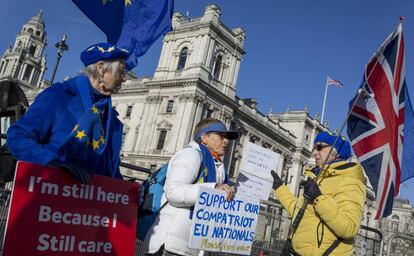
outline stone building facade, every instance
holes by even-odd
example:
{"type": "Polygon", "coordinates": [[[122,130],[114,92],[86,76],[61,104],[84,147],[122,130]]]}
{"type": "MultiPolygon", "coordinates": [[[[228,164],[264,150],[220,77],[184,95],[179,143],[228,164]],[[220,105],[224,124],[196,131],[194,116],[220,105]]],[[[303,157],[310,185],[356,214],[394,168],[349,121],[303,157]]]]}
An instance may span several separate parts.
{"type": "Polygon", "coordinates": [[[384,241],[387,245],[390,244],[390,247],[385,248],[386,250],[390,249],[390,255],[398,255],[403,256],[414,255],[414,209],[411,203],[407,199],[399,198],[395,198],[391,215],[379,221],[378,227],[383,233],[384,237],[384,241]]]}
{"type": "MultiPolygon", "coordinates": [[[[266,115],[257,110],[257,102],[253,99],[242,99],[237,96],[237,79],[242,58],[245,53],[243,47],[246,34],[242,28],[229,29],[220,21],[221,11],[217,5],[210,5],[205,8],[203,16],[191,20],[178,13],[173,15],[173,30],[165,35],[158,65],[153,77],[142,79],[131,79],[126,82],[119,94],[113,96],[113,103],[125,125],[123,152],[123,161],[154,170],[167,162],[175,152],[185,147],[191,139],[193,130],[197,122],[206,117],[214,117],[220,119],[228,126],[239,131],[242,136],[229,147],[228,156],[225,160],[232,178],[237,177],[244,144],[249,141],[279,153],[283,156],[278,171],[290,185],[292,190],[297,191],[297,184],[305,165],[311,161],[311,142],[317,133],[325,129],[317,119],[311,117],[306,109],[298,111],[291,111],[281,114],[270,113],[266,115]]],[[[125,170],[125,175],[134,176],[133,171],[125,170]]]]}

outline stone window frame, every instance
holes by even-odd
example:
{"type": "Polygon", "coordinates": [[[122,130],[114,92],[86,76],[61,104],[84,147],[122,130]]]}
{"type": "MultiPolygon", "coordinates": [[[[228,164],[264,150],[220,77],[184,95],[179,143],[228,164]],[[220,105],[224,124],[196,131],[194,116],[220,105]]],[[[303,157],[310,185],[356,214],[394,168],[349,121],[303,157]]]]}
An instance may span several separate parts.
{"type": "Polygon", "coordinates": [[[179,71],[183,71],[181,70],[185,69],[189,55],[189,50],[188,46],[184,45],[179,52],[178,59],[177,67],[176,70],[179,71]],[[185,56],[184,54],[185,51],[185,56]]]}
{"type": "Polygon", "coordinates": [[[219,80],[217,81],[221,80],[223,73],[223,58],[224,54],[219,54],[214,58],[214,62],[211,72],[212,70],[212,75],[214,79],[219,80]],[[217,65],[218,63],[219,65],[219,66],[217,65]]]}
{"type": "Polygon", "coordinates": [[[133,105],[128,105],[126,111],[126,115],[125,116],[126,118],[130,118],[132,114],[133,109],[133,105]]]}
{"type": "Polygon", "coordinates": [[[174,100],[170,99],[172,100],[168,100],[167,102],[166,113],[172,113],[174,108],[174,100]]]}
{"type": "Polygon", "coordinates": [[[226,78],[225,77],[225,69],[228,67],[229,63],[228,64],[229,58],[229,54],[223,46],[219,44],[218,43],[215,49],[214,48],[213,56],[210,63],[210,72],[211,78],[212,78],[217,81],[221,81],[226,78]],[[217,61],[220,60],[220,65],[218,69],[217,68],[217,61]]]}
{"type": "Polygon", "coordinates": [[[174,51],[173,51],[175,67],[176,67],[175,70],[178,74],[179,73],[186,69],[187,65],[188,67],[188,62],[190,57],[193,50],[193,46],[192,42],[188,40],[183,40],[185,41],[180,42],[177,47],[175,47],[174,51]],[[183,68],[184,69],[178,69],[179,62],[181,53],[184,48],[187,48],[187,54],[185,64],[183,68]]]}
{"type": "Polygon", "coordinates": [[[28,54],[31,56],[35,56],[37,49],[37,45],[35,44],[31,44],[29,49],[28,54]]]}
{"type": "Polygon", "coordinates": [[[156,148],[156,150],[160,151],[164,149],[165,147],[165,143],[167,136],[168,130],[166,129],[160,129],[159,131],[157,143],[156,148]]]}

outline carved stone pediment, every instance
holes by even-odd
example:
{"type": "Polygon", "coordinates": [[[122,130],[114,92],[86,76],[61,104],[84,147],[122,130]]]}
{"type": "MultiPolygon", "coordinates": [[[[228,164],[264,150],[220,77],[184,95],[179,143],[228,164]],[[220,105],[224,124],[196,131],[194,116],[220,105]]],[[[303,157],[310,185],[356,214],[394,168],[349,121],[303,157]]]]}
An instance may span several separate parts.
{"type": "Polygon", "coordinates": [[[157,129],[162,130],[170,130],[172,128],[173,124],[166,120],[165,120],[161,121],[161,122],[157,124],[157,129]]]}

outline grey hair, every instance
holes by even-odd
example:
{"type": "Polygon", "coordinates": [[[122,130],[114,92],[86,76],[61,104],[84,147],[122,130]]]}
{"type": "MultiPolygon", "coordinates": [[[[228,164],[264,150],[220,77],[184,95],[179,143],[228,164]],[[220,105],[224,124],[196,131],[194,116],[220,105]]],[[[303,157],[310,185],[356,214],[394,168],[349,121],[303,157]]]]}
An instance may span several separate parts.
{"type": "MultiPolygon", "coordinates": [[[[120,74],[120,66],[121,68],[120,61],[116,59],[115,60],[103,61],[103,72],[112,71],[115,76],[119,76],[120,74]]],[[[98,78],[99,80],[99,74],[98,72],[96,63],[95,63],[88,65],[83,72],[87,76],[97,80],[98,78]]]]}

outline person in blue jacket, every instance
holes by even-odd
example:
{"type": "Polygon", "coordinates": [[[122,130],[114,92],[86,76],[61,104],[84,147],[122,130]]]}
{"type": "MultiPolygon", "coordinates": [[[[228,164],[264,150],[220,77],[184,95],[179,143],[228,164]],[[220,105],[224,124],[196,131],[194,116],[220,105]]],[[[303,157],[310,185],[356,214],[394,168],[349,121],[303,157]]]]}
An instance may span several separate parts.
{"type": "Polygon", "coordinates": [[[89,47],[81,53],[81,59],[85,66],[84,74],[63,82],[54,84],[38,95],[25,115],[9,128],[7,135],[7,143],[15,159],[40,164],[60,167],[70,172],[80,181],[86,183],[91,174],[95,174],[118,178],[122,177],[119,170],[123,124],[118,120],[116,110],[112,107],[111,95],[119,90],[125,79],[125,60],[129,55],[128,51],[108,43],[99,43],[89,47]]]}

